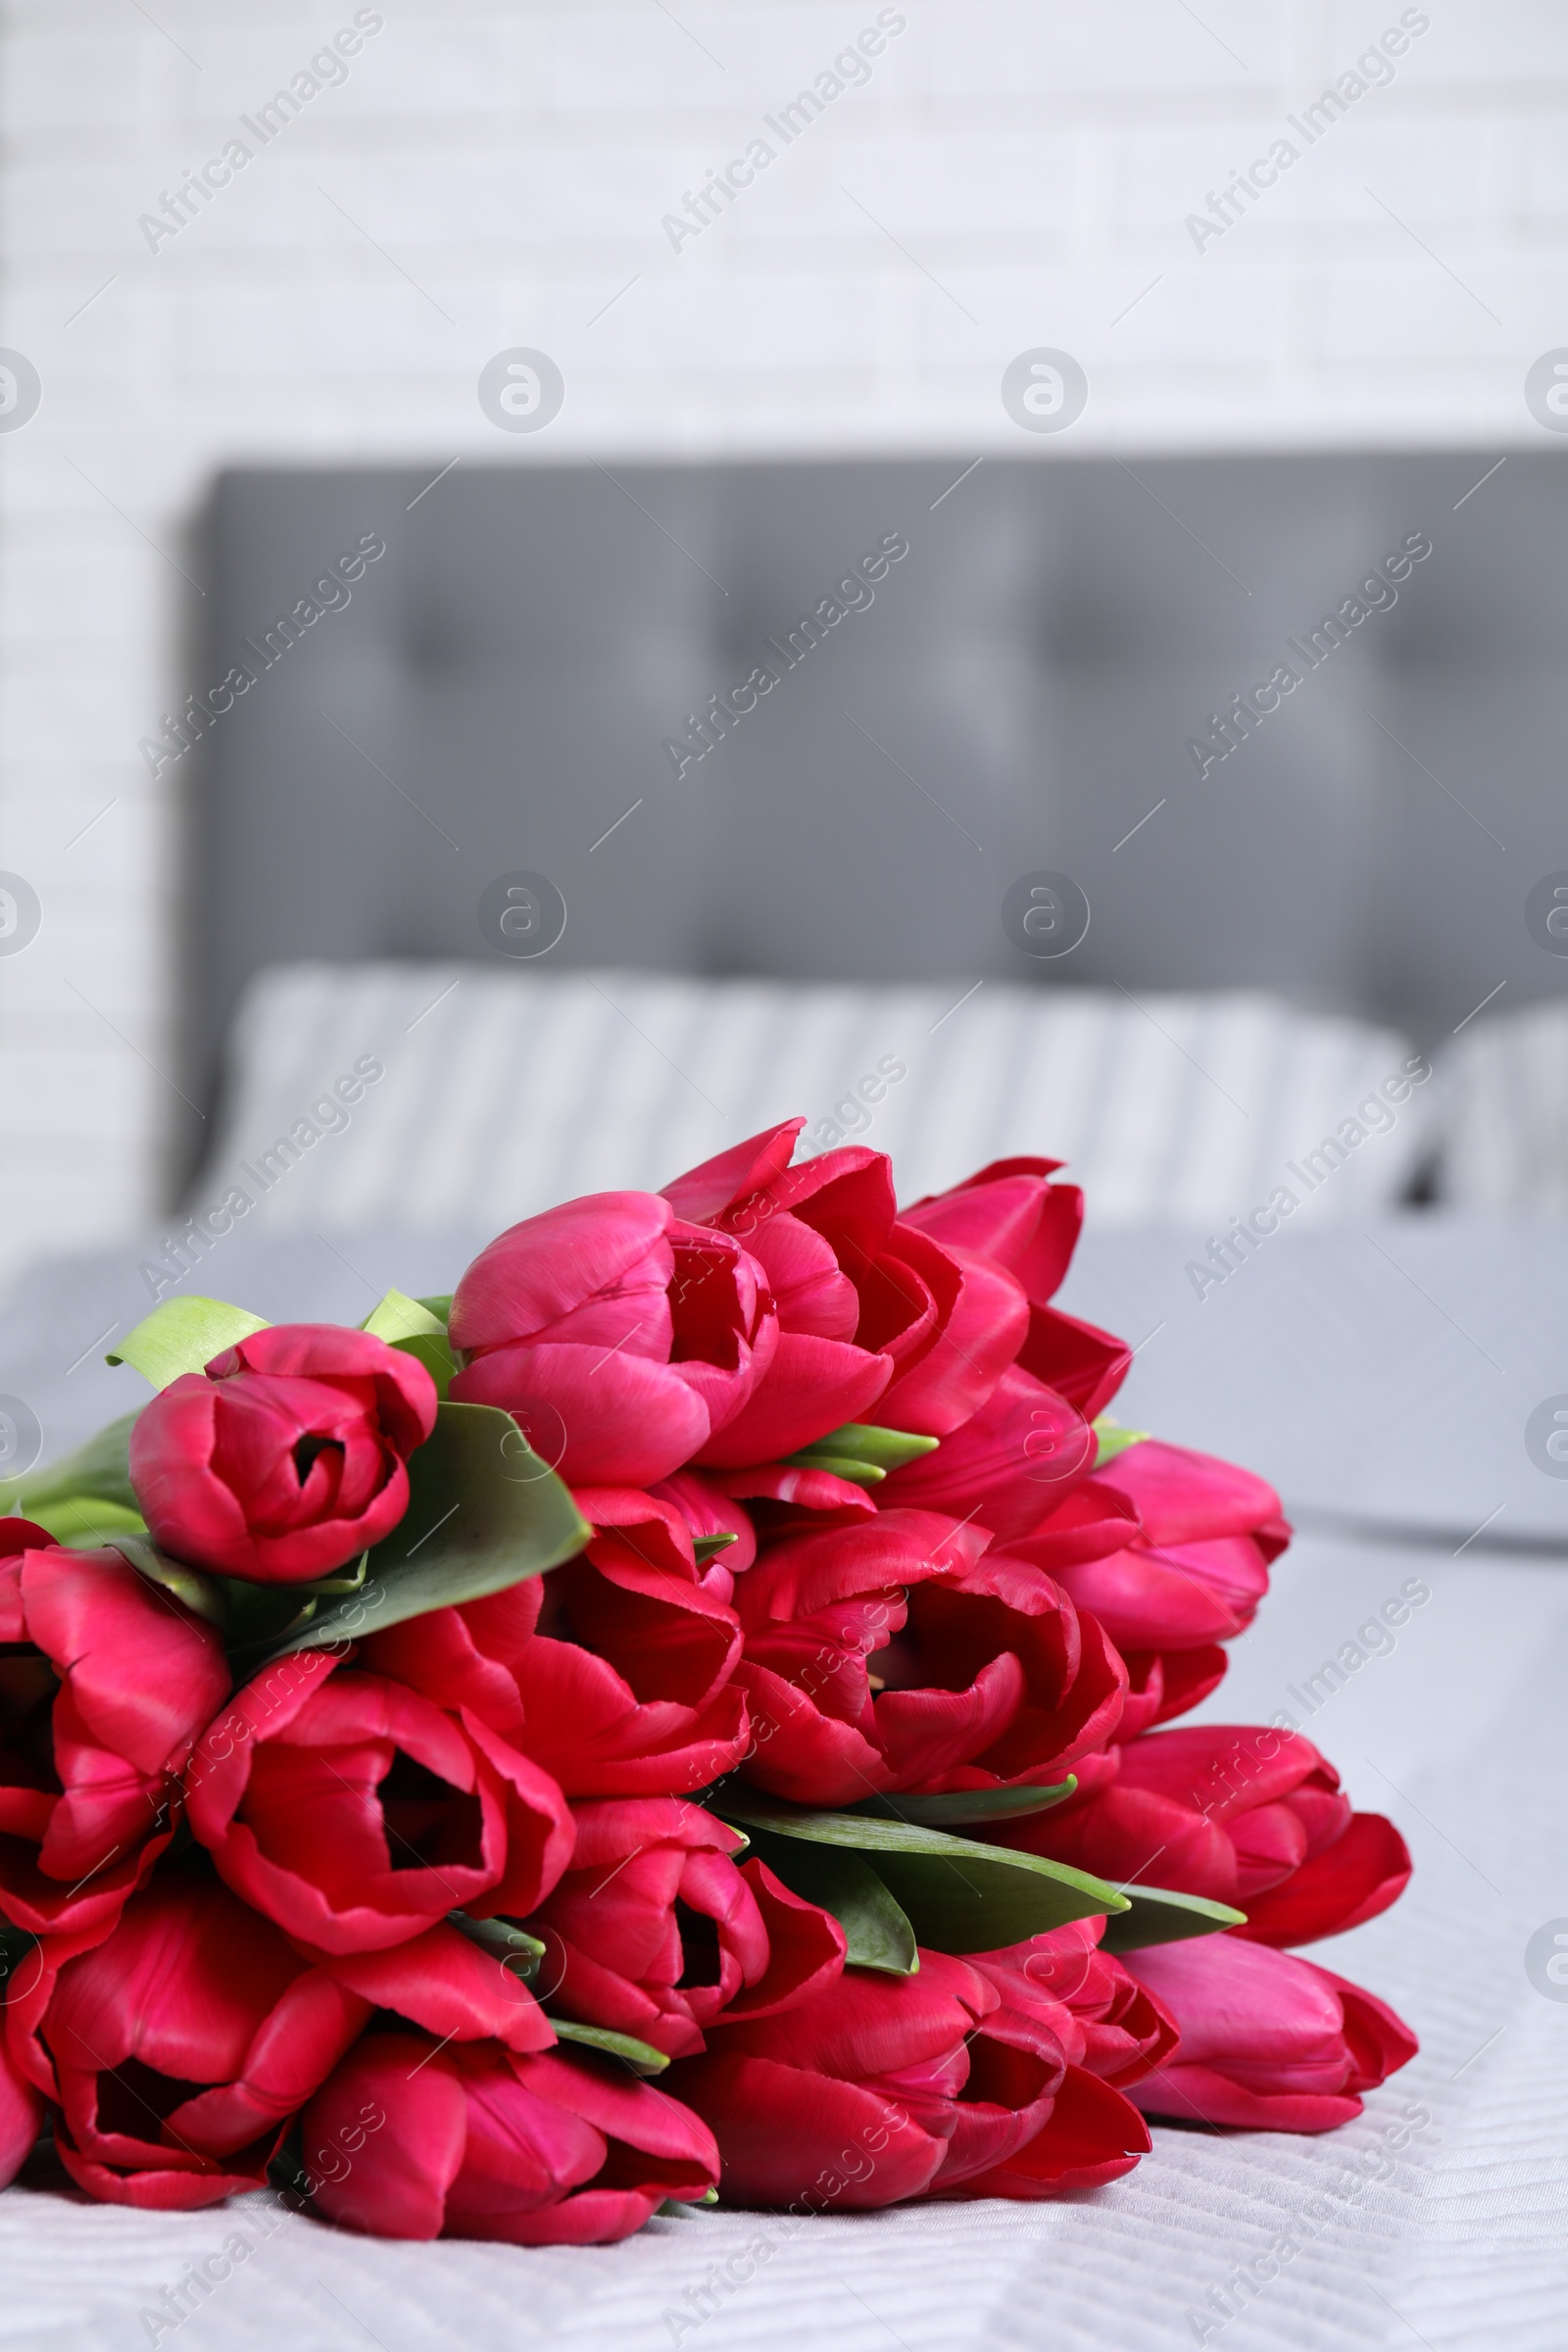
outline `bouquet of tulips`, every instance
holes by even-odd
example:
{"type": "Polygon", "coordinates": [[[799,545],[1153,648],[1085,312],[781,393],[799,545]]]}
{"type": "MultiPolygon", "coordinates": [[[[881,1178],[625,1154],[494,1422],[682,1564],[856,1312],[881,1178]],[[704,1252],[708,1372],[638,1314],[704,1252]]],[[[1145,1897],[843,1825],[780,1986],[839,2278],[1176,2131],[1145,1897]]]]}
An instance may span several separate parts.
{"type": "Polygon", "coordinates": [[[743,1144],[666,1187],[578,1199],[514,1226],[479,1253],[449,1299],[389,1293],[362,1326],[273,1324],[213,1298],[169,1298],[117,1350],[156,1394],[82,1448],[9,1492],[0,1533],[0,1925],[7,1980],[0,2060],[0,2180],[59,2177],[120,2204],[187,2209],[266,2186],[342,2225],[394,2236],[599,2243],[631,2232],[667,2201],[842,2211],[923,2197],[1039,2198],[1112,2181],[1151,2146],[1146,2119],[1317,2132],[1343,2121],[1417,2045],[1380,1999],[1286,1949],[1369,1919],[1400,1893],[1410,1861],[1389,1822],[1353,1811],[1324,1756],[1286,1724],[1160,1729],[1211,1693],[1290,1535],[1273,1492],[1248,1473],[1120,1426],[1104,1412],[1131,1361],[1121,1341],[1054,1307],[1083,1214],[1054,1160],[1007,1159],[900,1213],[887,1157],[856,1145],[793,1164],[798,1120],[743,1144]]]}

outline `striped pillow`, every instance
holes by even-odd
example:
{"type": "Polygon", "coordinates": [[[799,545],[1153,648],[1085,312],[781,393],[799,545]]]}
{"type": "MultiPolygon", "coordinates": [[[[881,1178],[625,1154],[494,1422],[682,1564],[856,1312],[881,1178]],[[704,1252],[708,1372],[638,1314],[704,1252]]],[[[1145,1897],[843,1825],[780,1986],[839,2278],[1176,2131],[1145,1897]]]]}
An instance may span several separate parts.
{"type": "Polygon", "coordinates": [[[1440,1189],[1444,1204],[1463,1211],[1514,1218],[1568,1216],[1568,1005],[1547,1003],[1479,1021],[1441,1056],[1437,1073],[1443,1130],[1440,1189]]]}
{"type": "Polygon", "coordinates": [[[1384,1115],[1363,1108],[1412,1055],[1407,1040],[1351,1020],[1301,1013],[1262,995],[1149,995],[997,985],[820,986],[603,972],[523,973],[473,966],[391,962],[275,967],[251,984],[231,1033],[226,1116],[193,1204],[206,1211],[227,1197],[272,1229],[395,1225],[494,1230],[577,1192],[655,1186],[783,1116],[805,1112],[804,1153],[858,1140],[893,1152],[906,1199],[945,1187],[995,1156],[1040,1152],[1069,1160],[1098,1224],[1221,1225],[1289,1186],[1308,1222],[1356,1220],[1397,1201],[1427,1147],[1424,1093],[1384,1115]]]}

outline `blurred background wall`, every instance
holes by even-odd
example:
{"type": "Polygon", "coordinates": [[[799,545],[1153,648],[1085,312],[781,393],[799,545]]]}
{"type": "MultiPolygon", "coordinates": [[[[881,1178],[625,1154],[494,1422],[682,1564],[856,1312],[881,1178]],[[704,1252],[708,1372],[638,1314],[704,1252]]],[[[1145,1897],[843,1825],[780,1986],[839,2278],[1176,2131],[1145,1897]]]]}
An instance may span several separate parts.
{"type": "Polygon", "coordinates": [[[1019,452],[998,382],[1021,348],[1060,344],[1082,358],[1095,388],[1073,450],[1469,446],[1494,457],[1544,438],[1522,396],[1526,368],[1562,336],[1568,220],[1568,13],[1544,0],[1331,6],[1328,0],[1122,0],[1115,7],[998,0],[705,5],[703,0],[390,0],[383,9],[214,0],[11,0],[0,38],[4,98],[0,341],[37,368],[42,402],[23,430],[0,430],[0,866],[28,878],[44,911],[29,953],[0,960],[0,1271],[40,1250],[106,1241],[166,1204],[177,1085],[175,983],[182,787],[138,752],[191,686],[203,590],[191,524],[214,468],[228,462],[384,459],[412,465],[769,452],[1019,452]],[[548,433],[520,442],[494,429],[475,394],[485,361],[514,344],[553,353],[569,390],[548,433]],[[701,226],[701,190],[760,135],[776,159],[701,226]],[[251,158],[203,201],[188,181],[239,137],[251,158]],[[1253,166],[1285,138],[1299,156],[1273,183],[1253,166]]]}

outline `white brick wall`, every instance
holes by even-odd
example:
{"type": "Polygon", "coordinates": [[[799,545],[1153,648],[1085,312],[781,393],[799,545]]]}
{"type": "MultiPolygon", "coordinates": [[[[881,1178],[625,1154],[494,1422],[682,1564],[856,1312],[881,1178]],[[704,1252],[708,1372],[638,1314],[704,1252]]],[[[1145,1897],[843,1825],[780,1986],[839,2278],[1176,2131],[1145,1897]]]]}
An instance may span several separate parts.
{"type": "Polygon", "coordinates": [[[963,456],[1016,444],[997,394],[1002,367],[1023,346],[1050,341],[1079,354],[1093,389],[1073,441],[1084,449],[1466,441],[1491,453],[1538,437],[1520,397],[1528,362],[1568,335],[1568,14],[1557,0],[1430,0],[1430,28],[1296,168],[1200,255],[1182,222],[1401,13],[1396,0],[903,0],[908,27],[721,219],[674,254],[660,220],[877,17],[877,1],[387,0],[364,53],[177,235],[150,254],[136,221],[355,15],[352,0],[306,6],[258,0],[12,0],[4,18],[0,341],[28,355],[45,385],[38,416],[0,440],[0,867],[25,875],[44,904],[39,937],[0,965],[0,1270],[43,1249],[95,1243],[157,1211],[181,1102],[172,1084],[178,797],[147,777],[135,744],[185,687],[180,649],[196,604],[186,531],[213,466],[236,459],[509,457],[517,451],[478,411],[474,378],[496,348],[526,341],[556,355],[569,389],[549,444],[555,454],[942,447],[963,456]]]}

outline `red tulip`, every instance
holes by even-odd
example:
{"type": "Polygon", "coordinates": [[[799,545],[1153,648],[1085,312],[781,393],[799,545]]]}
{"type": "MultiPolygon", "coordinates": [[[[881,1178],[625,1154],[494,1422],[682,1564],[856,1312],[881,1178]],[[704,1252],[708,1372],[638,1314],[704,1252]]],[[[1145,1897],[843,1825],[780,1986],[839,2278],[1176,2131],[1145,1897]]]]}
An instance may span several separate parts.
{"type": "Polygon", "coordinates": [[[979,1269],[985,1299],[958,1307],[963,1282],[959,1262],[897,1216],[890,1162],[884,1154],[853,1144],[791,1167],[790,1156],[805,1120],[794,1118],[674,1180],[664,1192],[680,1213],[732,1233],[768,1268],[783,1329],[836,1341],[856,1336],[860,1348],[888,1351],[895,1365],[891,1395],[932,1351],[956,1316],[988,1346],[995,1340],[983,1327],[1003,1316],[1013,1325],[1012,1348],[1021,1341],[1027,1316],[1017,1287],[999,1266],[979,1269]]]}
{"type": "Polygon", "coordinates": [[[30,1934],[109,1925],[171,1840],[178,1805],[178,1776],[198,1734],[227,1693],[230,1680],[218,1635],[162,1588],[145,1581],[116,1549],[72,1552],[27,1520],[0,1520],[0,1914],[30,1934]]]}
{"type": "MultiPolygon", "coordinates": [[[[1137,1510],[1130,1499],[1092,1477],[1070,1488],[1059,1501],[1025,1534],[1012,1537],[1005,1545],[1010,1556],[1044,1571],[1081,1601],[1093,1586],[1084,1568],[1121,1553],[1142,1532],[1137,1510]]],[[[1200,1648],[1161,1652],[1133,1649],[1120,1651],[1128,1668],[1129,1690],[1115,1737],[1119,1741],[1197,1705],[1223,1678],[1227,1663],[1224,1651],[1213,1643],[1200,1648]]]]}
{"type": "Polygon", "coordinates": [[[1150,1440],[1124,1448],[1088,1482],[1091,1492],[1118,1499],[1136,1513],[1142,1527],[1125,1547],[1057,1571],[1078,1603],[1096,1612],[1124,1654],[1194,1649],[1232,1639],[1250,1624],[1268,1586],[1268,1565],[1287,1545],[1291,1533],[1274,1491],[1258,1478],[1219,1459],[1150,1440]]]}
{"type": "Polygon", "coordinates": [[[1090,1473],[1096,1453],[1095,1436],[1074,1405],[1015,1364],[1002,1374],[986,1402],[970,1419],[948,1435],[934,1452],[892,1472],[876,1492],[882,1507],[911,1506],[978,1518],[998,1539],[1008,1542],[1028,1534],[1090,1473]]]}
{"type": "Polygon", "coordinates": [[[1151,2146],[1148,2128],[1123,2089],[1151,2073],[1177,2045],[1176,2026],[1159,2002],[1126,1974],[1119,1962],[1095,1948],[1105,1921],[1090,1918],[1006,1949],[969,1955],[968,1963],[1000,1995],[1002,2021],[1027,2020],[1054,2036],[1067,2062],[1047,2118],[1030,2140],[951,2193],[938,2181],[936,2192],[1031,2200],[1107,2183],[1130,2171],[1151,2146]]]}
{"type": "Polygon", "coordinates": [[[527,1984],[500,1958],[444,1920],[404,1942],[381,1949],[329,1954],[291,1936],[294,1950],[375,2010],[391,2011],[446,2040],[497,2039],[520,2054],[554,2046],[554,2029],[527,1984]]]}
{"type": "Polygon", "coordinates": [[[1134,2088],[1130,2096],[1145,2113],[1176,2121],[1314,2133],[1349,2120],[1361,2111],[1361,2096],[1416,2055],[1418,2042],[1390,2007],[1345,1979],[1292,1955],[1219,1936],[1143,1949],[1128,1955],[1124,1966],[1173,2014],[1181,2035],[1177,2056],[1134,2088]]]}
{"type": "Polygon", "coordinates": [[[1068,1400],[1087,1419],[1101,1413],[1121,1385],[1132,1359],[1125,1342],[1048,1304],[1066,1274],[1083,1219],[1083,1193],[1076,1187],[1048,1181],[1063,1162],[1020,1156],[990,1164],[946,1194],[925,1199],[903,1213],[906,1221],[950,1249],[974,1252],[1014,1277],[1029,1305],[1028,1327],[1017,1353],[1019,1366],[1068,1400]]]}
{"type": "MultiPolygon", "coordinates": [[[[1017,1660],[1023,1683],[1012,1718],[960,1764],[943,1767],[932,1758],[927,1785],[965,1788],[1056,1781],[1076,1770],[1084,1787],[1119,1722],[1127,1690],[1124,1664],[1092,1615],[1078,1611],[1060,1587],[1009,1551],[992,1548],[975,1563],[911,1591],[907,1633],[895,1639],[882,1668],[888,1693],[876,1702],[879,1721],[890,1712],[903,1730],[903,1709],[915,1707],[914,1686],[950,1694],[962,1689],[966,1676],[978,1687],[1007,1657],[1017,1660]]],[[[917,1744],[901,1739],[902,1771],[908,1776],[924,1759],[917,1744]]]]}
{"type": "Polygon", "coordinates": [[[680,1516],[694,1544],[700,1540],[726,1536],[732,1539],[720,1552],[710,1557],[700,1581],[719,1597],[727,1599],[732,1592],[734,1576],[753,1566],[757,1555],[757,1534],[753,1519],[719,1475],[681,1471],[649,1490],[655,1500],[670,1503],[680,1516]]]}
{"type": "Polygon", "coordinates": [[[466,1708],[449,1712],[401,1683],[358,1670],[335,1671],[340,1661],[318,1650],[289,1656],[251,1683],[203,1738],[185,1777],[190,1824],[232,1889],[290,1934],[330,1953],[375,1950],[414,1937],[450,1910],[520,1916],[533,1908],[559,1878],[570,1855],[573,1829],[559,1785],[466,1708]]]}
{"type": "Polygon", "coordinates": [[[740,1628],[710,1575],[700,1579],[686,1520],[673,1504],[643,1493],[582,1489],[576,1498],[598,1531],[584,1553],[544,1579],[527,1580],[488,1598],[428,1614],[376,1634],[364,1647],[365,1662],[451,1708],[464,1708],[544,1767],[570,1796],[682,1794],[708,1785],[733,1767],[747,1745],[745,1694],[730,1678],[740,1651],[740,1628]]]}
{"type": "Polygon", "coordinates": [[[421,1363],[369,1334],[334,1326],[301,1324],[262,1329],[217,1355],[202,1374],[181,1375],[141,1410],[129,1439],[130,1483],[156,1543],[179,1559],[219,1573],[259,1583],[295,1583],[323,1577],[389,1534],[409,1505],[407,1458],[432,1433],[438,1404],[434,1383],[421,1363]]]}
{"type": "MultiPolygon", "coordinates": [[[[839,1420],[859,1417],[874,1399],[882,1424],[942,1437],[973,1418],[1022,1348],[1028,1362],[1034,1325],[1072,1332],[1072,1347],[1055,1354],[1079,1388],[1102,1385],[1102,1365],[1083,1378],[1084,1350],[1103,1344],[1126,1364],[1121,1345],[1030,1302],[1029,1282],[1044,1283],[1041,1250],[993,1248],[995,1219],[941,1219],[942,1203],[927,1203],[905,1219],[896,1215],[890,1166],[884,1155],[859,1146],[848,1146],[792,1168],[788,1160],[803,1120],[763,1134],[678,1179],[666,1190],[679,1211],[733,1232],[767,1269],[780,1313],[780,1352],[749,1410],[703,1457],[730,1467],[792,1450],[805,1443],[801,1391],[834,1378],[839,1358],[825,1351],[852,1348],[887,1357],[892,1373],[861,1401],[840,1398],[839,1420]]],[[[1039,1225],[1041,1208],[1031,1196],[1029,1219],[1039,1225]]],[[[1035,1187],[1066,1199],[1065,1188],[1035,1187]]]]}
{"type": "Polygon", "coordinates": [[[529,2245],[603,2243],[629,2235],[667,2198],[699,2201],[717,2180],[717,2154],[709,2131],[688,2109],[612,2063],[581,2054],[517,2055],[496,2043],[439,2044],[422,2035],[394,2031],[371,2033],[358,2042],[304,2111],[304,2147],[347,2145],[363,2135],[366,2111],[382,2113],[386,2124],[362,2141],[339,2178],[322,2180],[315,2201],[334,2221],[377,2235],[413,2239],[464,2237],[529,2245]]]}
{"type": "Polygon", "coordinates": [[[1029,1308],[1020,1286],[1005,1269],[975,1253],[942,1246],[912,1223],[896,1221],[878,1257],[858,1283],[861,1309],[856,1337],[861,1346],[881,1346],[894,1361],[894,1375],[878,1403],[877,1417],[884,1425],[942,1438],[974,1416],[1018,1353],[1028,1332],[1029,1308]]]}
{"type": "Polygon", "coordinates": [[[643,1487],[669,1476],[738,1416],[773,1357],[778,1328],[762,1270],[734,1239],[681,1220],[660,1196],[623,1191],[575,1200],[513,1226],[483,1250],[460,1280],[451,1310],[449,1336],[466,1359],[450,1390],[455,1398],[502,1406],[517,1418],[538,1452],[570,1482],[643,1487]]]}
{"type": "Polygon", "coordinates": [[[823,1524],[829,1518],[836,1523],[874,1517],[877,1507],[866,1488],[821,1469],[788,1462],[780,1462],[708,1474],[725,1494],[745,1501],[759,1539],[823,1524]]]}
{"type": "Polygon", "coordinates": [[[302,1959],[279,1931],[216,1882],[173,1867],[130,1898],[117,1926],[45,1940],[38,1948],[36,1976],[24,1969],[7,2018],[13,2058],[57,2105],[56,2149],[73,2180],[99,2199],[144,2207],[182,2209],[214,2203],[233,2191],[260,2187],[289,2120],[343,2054],[371,2014],[371,2003],[302,1959]]]}
{"type": "Polygon", "coordinates": [[[1054,1159],[1021,1156],[992,1162],[944,1194],[924,1197],[904,1211],[904,1219],[948,1245],[985,1256],[1012,1272],[1032,1302],[1047,1303],[1065,1277],[1082,1227],[1084,1195],[1075,1185],[1053,1185],[1048,1179],[1066,1163],[1054,1159]]]}
{"type": "Polygon", "coordinates": [[[1134,1503],[1099,1479],[1087,1476],[1081,1481],[1046,1494],[1046,1509],[1031,1522],[1027,1530],[1008,1538],[1008,1549],[1058,1580],[1079,1566],[1121,1551],[1140,1535],[1143,1526],[1134,1503]]]}
{"type": "Polygon", "coordinates": [[[804,1120],[796,1119],[754,1138],[673,1181],[664,1191],[679,1215],[731,1235],[763,1266],[777,1307],[779,1338],[775,1356],[746,1408],[705,1449],[701,1459],[720,1469],[770,1461],[813,1442],[844,1423],[863,1418],[887,1389],[896,1367],[888,1345],[897,1334],[927,1328],[933,1304],[921,1284],[889,1311],[879,1297],[877,1336],[860,1341],[861,1286],[871,1282],[897,1215],[886,1156],[859,1147],[847,1147],[792,1168],[789,1159],[804,1120]]]}
{"type": "Polygon", "coordinates": [[[1024,1563],[985,1550],[985,1532],[927,1511],[892,1510],[774,1543],[736,1588],[736,1607],[747,1637],[737,1679],[747,1690],[754,1742],[744,1762],[750,1780],[800,1802],[834,1805],[879,1790],[995,1786],[997,1782],[1058,1777],[1106,1740],[1120,1713],[1126,1672],[1091,1619],[1082,1619],[1051,1580],[1024,1563]]]}
{"type": "Polygon", "coordinates": [[[1214,1691],[1224,1679],[1229,1663],[1225,1649],[1216,1643],[1198,1648],[1167,1651],[1131,1651],[1122,1653],[1129,1675],[1129,1689],[1122,1719],[1114,1737],[1120,1742],[1189,1712],[1214,1691]]]}
{"type": "Polygon", "coordinates": [[[837,1920],[790,1892],[755,1858],[738,1868],[731,1857],[746,1839],[698,1806],[665,1798],[601,1800],[573,1807],[577,1833],[571,1868],[526,1925],[548,1944],[541,1969],[554,2013],[634,2035],[676,2058],[704,2048],[703,2029],[720,2017],[767,2015],[797,2003],[840,1975],[847,1941],[837,1920]]]}
{"type": "Polygon", "coordinates": [[[918,1974],[901,1979],[850,1968],[828,1988],[771,2018],[719,2022],[709,2029],[709,2053],[671,2068],[670,2088],[711,2126],[720,2149],[722,2190],[733,2203],[784,2206],[806,2197],[846,2210],[873,2208],[974,2181],[1025,2146],[1046,2123],[1068,2064],[1054,2034],[1031,2018],[1004,2010],[999,1994],[972,1967],[948,1955],[922,1949],[918,1974]]]}
{"type": "Polygon", "coordinates": [[[984,1974],[1009,2007],[1019,2007],[1051,2020],[1070,2059],[1106,2082],[1123,2089],[1154,2070],[1174,2053],[1178,2037],[1174,2021],[1156,1998],[1127,1971],[1121,1961],[1097,1948],[1106,1924],[1102,1917],[1076,1921],[1006,1949],[969,1955],[969,1965],[984,1974]]]}
{"type": "MultiPolygon", "coordinates": [[[[1152,2145],[1146,2123],[1130,2097],[1085,2067],[1068,2063],[1045,2123],[1019,2150],[966,2180],[955,2193],[964,2197],[1002,2197],[1019,2201],[1033,2201],[1103,2185],[1129,2173],[1152,2145]]],[[[948,2193],[939,2180],[933,2194],[948,2193]]]]}
{"type": "Polygon", "coordinates": [[[1139,1879],[1219,1900],[1247,1911],[1250,1924],[1235,1933],[1254,1941],[1283,1944],[1342,1932],[1387,1909],[1406,1884],[1411,1866],[1402,1838],[1382,1817],[1353,1814],[1334,1769],[1305,1739],[1270,1728],[1205,1725],[1145,1735],[1115,1750],[1115,1778],[1054,1810],[993,1829],[993,1840],[1065,1860],[1121,1884],[1139,1879]]]}
{"type": "Polygon", "coordinates": [[[40,2091],[27,2078],[4,2041],[0,2041],[0,2189],[10,2184],[25,2162],[40,2134],[47,2106],[40,2091]]]}
{"type": "Polygon", "coordinates": [[[1238,1937],[1284,1948],[1345,1932],[1385,1911],[1402,1893],[1412,1872],[1411,1858],[1402,1836],[1385,1816],[1352,1812],[1343,1834],[1330,1844],[1313,1851],[1281,1883],[1250,1897],[1247,1926],[1232,1931],[1238,1937]]]}
{"type": "Polygon", "coordinates": [[[735,1599],[747,1641],[737,1679],[747,1691],[754,1739],[744,1763],[750,1777],[777,1792],[809,1803],[841,1803],[899,1783],[899,1767],[888,1746],[902,1729],[907,1740],[944,1740],[953,1760],[961,1760],[1016,1713],[1023,1680],[1015,1661],[1001,1662],[973,1691],[893,1703],[886,1713],[874,1706],[867,1663],[907,1622],[907,1588],[980,1555],[985,1535],[933,1513],[891,1511],[776,1542],[739,1584],[735,1599]]]}

